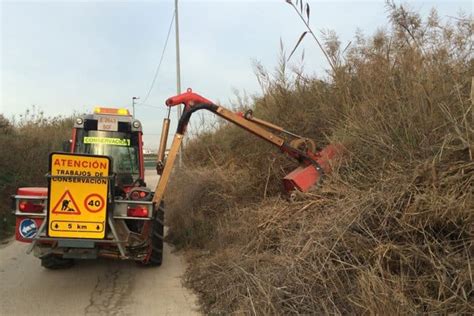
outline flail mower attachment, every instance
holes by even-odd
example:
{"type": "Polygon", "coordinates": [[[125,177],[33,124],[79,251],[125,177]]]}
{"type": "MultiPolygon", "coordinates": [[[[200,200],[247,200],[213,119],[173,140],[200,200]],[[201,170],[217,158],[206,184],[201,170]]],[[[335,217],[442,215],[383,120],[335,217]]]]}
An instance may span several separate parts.
{"type": "MultiPolygon", "coordinates": [[[[316,151],[315,143],[310,139],[297,135],[269,122],[253,117],[252,110],[245,113],[236,113],[215,104],[211,101],[195,93],[189,88],[186,92],[166,99],[166,106],[171,107],[181,104],[185,106],[183,113],[178,123],[178,127],[166,163],[162,160],[163,154],[158,155],[157,172],[162,175],[158,184],[155,194],[154,202],[159,204],[164,193],[174,162],[191,115],[196,111],[204,109],[213,113],[276,146],[283,152],[298,161],[299,167],[283,178],[284,191],[290,193],[296,190],[304,192],[319,184],[324,175],[331,172],[331,161],[341,153],[342,145],[329,145],[320,151],[316,151]],[[288,140],[274,133],[285,134],[293,139],[288,140]]],[[[165,142],[160,145],[160,149],[166,148],[166,142],[167,135],[161,137],[165,142]]],[[[167,134],[167,127],[163,130],[167,134]]]]}

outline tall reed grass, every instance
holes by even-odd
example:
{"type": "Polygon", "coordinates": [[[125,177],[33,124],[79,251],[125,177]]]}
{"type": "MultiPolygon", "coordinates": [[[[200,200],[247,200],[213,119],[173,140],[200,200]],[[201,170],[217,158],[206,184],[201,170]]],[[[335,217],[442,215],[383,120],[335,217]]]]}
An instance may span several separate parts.
{"type": "Polygon", "coordinates": [[[292,168],[291,162],[254,137],[226,124],[191,141],[185,151],[187,169],[175,175],[168,198],[170,234],[169,239],[189,251],[191,266],[187,273],[187,284],[198,292],[205,312],[223,314],[233,312],[245,314],[421,314],[473,313],[473,175],[473,101],[470,96],[474,65],[472,57],[472,16],[460,16],[442,23],[435,10],[425,18],[400,6],[388,4],[390,27],[371,36],[357,35],[351,47],[343,52],[334,36],[326,39],[329,55],[335,66],[324,80],[306,77],[300,72],[288,73],[284,57],[280,68],[273,77],[257,65],[257,73],[266,93],[246,105],[254,109],[255,115],[317,140],[321,146],[334,142],[342,143],[348,151],[319,190],[305,196],[299,202],[289,203],[278,196],[280,177],[292,168]]]}

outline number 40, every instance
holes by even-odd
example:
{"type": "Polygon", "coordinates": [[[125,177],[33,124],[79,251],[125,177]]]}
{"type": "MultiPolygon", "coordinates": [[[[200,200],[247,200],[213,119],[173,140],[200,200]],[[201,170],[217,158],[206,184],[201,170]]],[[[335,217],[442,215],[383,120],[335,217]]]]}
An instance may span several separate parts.
{"type": "Polygon", "coordinates": [[[88,203],[89,206],[94,207],[92,206],[99,207],[100,207],[101,203],[99,200],[90,200],[88,203]]]}

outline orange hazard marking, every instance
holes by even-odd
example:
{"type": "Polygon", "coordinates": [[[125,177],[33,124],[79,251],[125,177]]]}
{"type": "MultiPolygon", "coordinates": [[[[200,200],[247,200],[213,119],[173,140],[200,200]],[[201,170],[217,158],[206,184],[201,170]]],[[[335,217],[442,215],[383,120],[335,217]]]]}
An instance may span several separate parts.
{"type": "Polygon", "coordinates": [[[71,194],[70,194],[69,190],[66,190],[59,200],[55,207],[53,208],[52,213],[58,214],[79,215],[81,214],[80,210],[71,194]]]}

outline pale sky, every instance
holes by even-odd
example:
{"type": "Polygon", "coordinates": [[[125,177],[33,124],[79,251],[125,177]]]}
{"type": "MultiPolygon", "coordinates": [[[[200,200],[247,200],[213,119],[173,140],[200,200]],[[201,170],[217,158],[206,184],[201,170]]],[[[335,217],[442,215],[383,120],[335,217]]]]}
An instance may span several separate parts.
{"type": "MultiPolygon", "coordinates": [[[[8,117],[19,114],[34,105],[49,115],[70,115],[75,112],[90,112],[97,105],[113,107],[131,107],[132,96],[145,98],[161,55],[174,9],[174,1],[1,1],[0,7],[1,28],[0,89],[0,112],[8,117]]],[[[188,87],[208,98],[229,106],[235,89],[252,94],[261,94],[252,66],[255,59],[271,70],[278,64],[280,40],[284,43],[286,51],[290,51],[304,28],[291,7],[283,0],[251,1],[202,1],[180,0],[181,71],[183,91],[188,87]]],[[[309,1],[311,8],[311,24],[315,30],[330,29],[336,31],[344,45],[352,40],[357,28],[369,35],[387,24],[387,14],[384,1],[347,1],[309,1]]],[[[143,122],[146,146],[153,148],[157,146],[162,120],[166,114],[165,99],[176,94],[175,49],[175,34],[173,28],[160,72],[146,105],[136,106],[136,117],[143,122]]],[[[425,15],[435,6],[441,18],[448,19],[461,11],[472,15],[472,1],[425,0],[402,2],[425,15]]],[[[323,75],[328,66],[314,42],[308,36],[295,57],[300,57],[303,48],[305,52],[305,71],[309,74],[323,75]]],[[[172,112],[172,119],[176,122],[176,113],[172,112]]]]}

